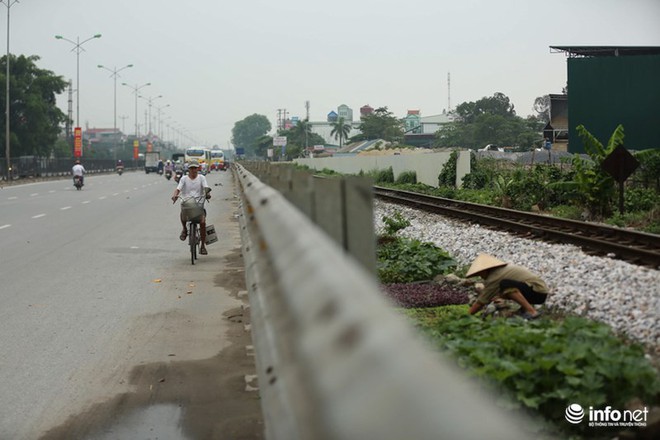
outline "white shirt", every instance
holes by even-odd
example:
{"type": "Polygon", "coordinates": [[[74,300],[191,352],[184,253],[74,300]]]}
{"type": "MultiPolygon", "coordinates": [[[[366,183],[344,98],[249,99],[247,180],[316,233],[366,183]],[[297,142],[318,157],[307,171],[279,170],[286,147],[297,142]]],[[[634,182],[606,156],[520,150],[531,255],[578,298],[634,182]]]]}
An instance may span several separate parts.
{"type": "Polygon", "coordinates": [[[85,171],[84,167],[80,164],[77,164],[73,166],[72,170],[73,176],[84,176],[82,175],[86,172],[85,171]]]}
{"type": "Polygon", "coordinates": [[[187,175],[183,176],[180,180],[178,184],[177,188],[180,192],[180,196],[185,199],[185,198],[192,197],[199,198],[205,195],[203,188],[207,188],[209,187],[207,182],[205,176],[198,174],[196,178],[192,179],[187,175]]]}

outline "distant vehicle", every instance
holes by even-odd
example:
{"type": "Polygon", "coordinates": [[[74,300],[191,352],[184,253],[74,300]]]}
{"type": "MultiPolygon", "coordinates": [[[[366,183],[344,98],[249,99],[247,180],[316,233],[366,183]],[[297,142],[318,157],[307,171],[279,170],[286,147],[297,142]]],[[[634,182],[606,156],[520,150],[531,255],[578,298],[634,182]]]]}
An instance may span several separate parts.
{"type": "Polygon", "coordinates": [[[210,160],[210,171],[217,170],[226,170],[225,156],[223,151],[218,149],[219,150],[210,150],[211,159],[210,160]]]}
{"type": "Polygon", "coordinates": [[[496,151],[503,152],[505,151],[504,148],[498,147],[497,145],[493,144],[489,144],[484,147],[478,150],[479,151],[496,151]]]}
{"type": "Polygon", "coordinates": [[[158,172],[158,163],[160,159],[160,152],[146,152],[144,158],[145,156],[145,165],[144,167],[145,173],[154,172],[158,172]]]}
{"type": "Polygon", "coordinates": [[[203,147],[190,147],[185,150],[184,162],[188,163],[192,160],[197,160],[201,167],[206,162],[207,166],[210,161],[211,155],[211,150],[203,147]]]}

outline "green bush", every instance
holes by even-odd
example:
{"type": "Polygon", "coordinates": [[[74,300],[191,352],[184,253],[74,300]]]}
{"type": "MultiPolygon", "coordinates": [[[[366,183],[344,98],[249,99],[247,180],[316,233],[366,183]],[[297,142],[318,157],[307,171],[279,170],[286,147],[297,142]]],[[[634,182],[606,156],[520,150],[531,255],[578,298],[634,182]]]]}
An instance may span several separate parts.
{"type": "Polygon", "coordinates": [[[388,169],[382,170],[372,170],[366,173],[367,176],[372,177],[375,183],[395,183],[393,168],[389,167],[388,169]]]}
{"type": "Polygon", "coordinates": [[[396,182],[398,184],[416,184],[417,182],[417,176],[415,171],[406,171],[404,172],[403,172],[397,177],[396,182]]]}
{"type": "Polygon", "coordinates": [[[389,236],[393,236],[399,231],[411,225],[410,221],[403,216],[400,211],[396,211],[393,215],[393,217],[385,216],[384,215],[382,219],[385,225],[385,235],[389,236]]]}
{"type": "Polygon", "coordinates": [[[624,208],[625,212],[636,212],[647,211],[660,206],[660,196],[654,189],[636,188],[632,188],[628,189],[624,189],[624,208]]]}

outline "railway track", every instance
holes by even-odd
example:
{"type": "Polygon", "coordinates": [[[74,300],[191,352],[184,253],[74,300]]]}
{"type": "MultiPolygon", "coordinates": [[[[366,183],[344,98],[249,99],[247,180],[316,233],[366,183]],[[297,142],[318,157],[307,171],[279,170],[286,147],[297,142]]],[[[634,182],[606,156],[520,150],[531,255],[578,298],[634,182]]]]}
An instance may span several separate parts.
{"type": "Polygon", "coordinates": [[[382,200],[415,208],[429,212],[435,213],[509,232],[528,238],[534,238],[555,243],[573,244],[582,248],[586,253],[620,259],[634,264],[660,269],[660,235],[650,234],[578,221],[552,217],[531,213],[443,198],[374,186],[375,196],[382,200]]]}

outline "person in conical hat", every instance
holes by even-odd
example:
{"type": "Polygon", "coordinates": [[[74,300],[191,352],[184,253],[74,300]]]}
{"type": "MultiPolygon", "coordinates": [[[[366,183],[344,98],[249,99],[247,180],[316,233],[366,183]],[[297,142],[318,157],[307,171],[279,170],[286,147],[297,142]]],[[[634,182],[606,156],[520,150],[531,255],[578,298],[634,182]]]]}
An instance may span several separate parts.
{"type": "Polygon", "coordinates": [[[527,319],[535,319],[539,314],[532,304],[541,304],[545,303],[549,290],[546,284],[540,277],[523,267],[507,263],[487,254],[479,254],[473,262],[466,274],[466,278],[479,276],[485,280],[483,289],[478,290],[479,296],[469,310],[469,314],[475,314],[497,297],[513,300],[521,306],[523,312],[522,316],[527,319]]]}

